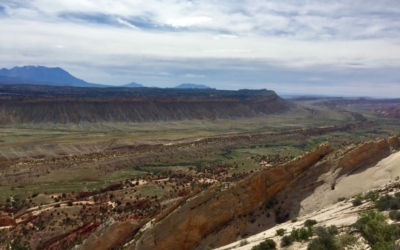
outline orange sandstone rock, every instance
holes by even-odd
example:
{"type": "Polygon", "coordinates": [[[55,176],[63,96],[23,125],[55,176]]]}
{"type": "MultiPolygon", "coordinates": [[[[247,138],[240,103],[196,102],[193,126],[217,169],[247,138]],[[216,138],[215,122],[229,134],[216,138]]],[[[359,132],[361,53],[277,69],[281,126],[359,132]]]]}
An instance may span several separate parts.
{"type": "Polygon", "coordinates": [[[390,155],[391,152],[389,144],[387,139],[383,139],[376,142],[374,141],[366,142],[357,147],[346,154],[338,163],[337,168],[342,168],[341,173],[345,173],[350,174],[357,170],[360,167],[364,167],[369,164],[375,163],[380,160],[390,155]]]}
{"type": "Polygon", "coordinates": [[[1,217],[0,218],[0,227],[7,226],[12,226],[16,225],[16,224],[15,220],[8,216],[3,216],[1,217]]]}
{"type": "MultiPolygon", "coordinates": [[[[199,243],[204,238],[216,231],[221,229],[228,222],[237,217],[248,213],[258,206],[264,203],[290,183],[295,180],[298,175],[327,155],[333,150],[330,144],[326,143],[308,153],[303,157],[296,158],[292,161],[275,168],[258,172],[238,183],[234,187],[224,190],[220,190],[221,187],[216,187],[201,194],[189,200],[164,219],[154,225],[154,227],[145,232],[134,247],[132,245],[130,249],[148,250],[153,249],[194,249],[199,243]]],[[[228,236],[226,241],[232,240],[228,236]]]]}
{"type": "Polygon", "coordinates": [[[103,228],[98,228],[100,229],[93,234],[81,245],[75,248],[81,250],[90,250],[94,249],[99,250],[104,250],[115,249],[121,245],[125,243],[128,238],[136,233],[140,228],[140,226],[138,222],[134,220],[128,220],[130,221],[119,222],[115,222],[115,221],[108,223],[108,225],[103,228]]]}

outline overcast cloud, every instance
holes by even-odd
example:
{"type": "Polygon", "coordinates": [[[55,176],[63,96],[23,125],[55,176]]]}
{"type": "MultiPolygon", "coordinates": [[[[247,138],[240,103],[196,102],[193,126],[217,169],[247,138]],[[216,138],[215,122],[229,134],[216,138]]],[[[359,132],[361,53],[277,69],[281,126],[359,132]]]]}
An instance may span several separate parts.
{"type": "Polygon", "coordinates": [[[204,84],[220,89],[263,88],[272,89],[280,93],[301,93],[337,95],[400,97],[400,4],[398,0],[374,1],[370,0],[306,1],[285,0],[267,1],[198,0],[194,1],[163,0],[0,0],[0,67],[9,67],[28,65],[39,65],[64,68],[72,74],[89,82],[118,85],[136,82],[146,86],[171,87],[186,82],[204,84]]]}

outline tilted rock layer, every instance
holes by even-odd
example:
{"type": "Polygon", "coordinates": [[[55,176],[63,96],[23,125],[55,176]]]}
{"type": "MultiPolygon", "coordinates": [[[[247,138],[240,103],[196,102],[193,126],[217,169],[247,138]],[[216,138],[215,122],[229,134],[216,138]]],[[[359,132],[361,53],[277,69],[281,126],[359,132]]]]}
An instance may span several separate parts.
{"type": "Polygon", "coordinates": [[[125,241],[128,238],[134,233],[136,233],[140,228],[140,224],[133,220],[129,220],[124,222],[117,222],[112,219],[110,219],[98,228],[96,232],[92,234],[89,238],[85,240],[83,244],[75,247],[74,250],[92,250],[90,249],[103,250],[114,249],[122,245],[125,241]]]}
{"type": "Polygon", "coordinates": [[[288,218],[299,213],[301,200],[312,194],[315,189],[324,184],[330,185],[330,189],[335,190],[335,180],[341,176],[351,174],[369,166],[390,155],[393,150],[399,149],[400,142],[398,136],[389,139],[366,143],[339,150],[335,152],[329,143],[325,143],[308,153],[289,162],[273,168],[260,171],[247,178],[231,187],[216,187],[188,200],[165,218],[158,222],[143,234],[130,249],[146,250],[151,249],[203,249],[206,245],[216,247],[225,245],[237,240],[237,236],[247,230],[249,234],[264,230],[266,226],[273,226],[272,224],[288,218]],[[247,220],[261,211],[264,216],[253,224],[247,220]],[[264,214],[264,206],[268,208],[275,212],[267,218],[264,214]],[[278,198],[271,206],[271,198],[278,198]],[[259,229],[255,226],[249,227],[258,223],[259,229]],[[260,225],[265,227],[260,229],[260,225]]]}
{"type": "Polygon", "coordinates": [[[221,229],[225,224],[242,215],[249,213],[256,207],[264,203],[270,198],[275,195],[291,182],[295,180],[298,175],[317,162],[333,150],[330,144],[327,143],[320,146],[311,152],[300,158],[282,165],[273,169],[258,172],[250,177],[236,184],[234,187],[221,191],[215,188],[204,193],[188,201],[163,220],[158,223],[144,234],[138,244],[136,249],[192,249],[196,247],[202,239],[213,232],[221,229]]]}

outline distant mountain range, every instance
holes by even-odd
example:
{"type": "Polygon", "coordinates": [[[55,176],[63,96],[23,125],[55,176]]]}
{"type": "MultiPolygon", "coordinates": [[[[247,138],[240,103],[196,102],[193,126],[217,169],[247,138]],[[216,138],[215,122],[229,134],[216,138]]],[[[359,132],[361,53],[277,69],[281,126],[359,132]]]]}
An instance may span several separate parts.
{"type": "MultiPolygon", "coordinates": [[[[11,69],[5,69],[7,68],[0,69],[0,84],[19,84],[40,85],[59,86],[82,87],[116,87],[99,84],[87,82],[81,79],[75,77],[68,72],[63,69],[58,67],[52,68],[41,66],[25,66],[21,67],[15,67],[11,69]]],[[[180,89],[211,89],[208,86],[188,83],[180,84],[180,85],[173,88],[180,89]]],[[[140,88],[146,87],[141,84],[133,82],[128,84],[119,87],[140,88]]]]}
{"type": "Polygon", "coordinates": [[[128,87],[133,88],[146,87],[141,84],[140,84],[133,82],[125,85],[120,86],[123,87],[128,87]]]}
{"type": "Polygon", "coordinates": [[[41,66],[24,66],[22,67],[15,67],[9,70],[4,68],[0,70],[0,79],[1,83],[12,84],[25,84],[42,85],[61,86],[84,87],[105,87],[104,85],[89,83],[83,80],[77,78],[73,76],[66,71],[58,67],[54,68],[49,68],[41,66]]]}
{"type": "Polygon", "coordinates": [[[173,88],[180,89],[211,89],[211,88],[205,85],[194,84],[190,83],[185,83],[181,84],[173,88]]]}

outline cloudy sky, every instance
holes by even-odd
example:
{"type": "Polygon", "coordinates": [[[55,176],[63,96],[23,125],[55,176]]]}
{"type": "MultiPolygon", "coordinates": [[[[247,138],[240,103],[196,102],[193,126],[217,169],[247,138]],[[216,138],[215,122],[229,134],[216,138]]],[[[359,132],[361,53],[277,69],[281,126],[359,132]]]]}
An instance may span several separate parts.
{"type": "Polygon", "coordinates": [[[89,82],[113,85],[120,85],[132,82],[140,83],[146,86],[169,87],[188,82],[207,85],[218,89],[265,88],[274,90],[278,93],[400,97],[400,0],[339,0],[335,1],[261,0],[195,0],[191,1],[169,0],[0,0],[0,67],[8,68],[26,65],[41,65],[51,67],[62,67],[74,75],[89,82]]]}

